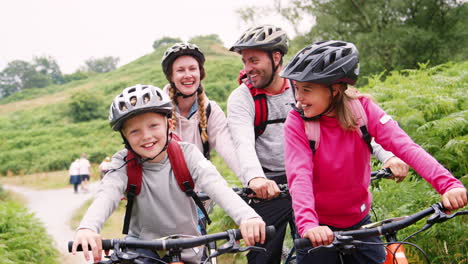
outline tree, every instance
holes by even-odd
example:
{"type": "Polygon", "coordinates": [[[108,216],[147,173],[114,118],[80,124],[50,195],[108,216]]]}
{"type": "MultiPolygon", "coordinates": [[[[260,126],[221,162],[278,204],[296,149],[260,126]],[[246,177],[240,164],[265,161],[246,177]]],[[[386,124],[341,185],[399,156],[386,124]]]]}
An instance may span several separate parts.
{"type": "MultiPolygon", "coordinates": [[[[468,36],[464,28],[468,22],[468,5],[454,0],[404,0],[382,1],[350,0],[291,0],[289,7],[275,10],[296,26],[304,13],[315,16],[316,24],[308,33],[294,40],[293,50],[297,51],[297,47],[303,47],[315,41],[321,40],[338,39],[355,43],[360,51],[361,70],[364,75],[397,69],[417,68],[418,63],[430,61],[432,65],[455,59],[467,59],[468,36]]],[[[248,12],[242,14],[249,16],[248,12]]],[[[277,4],[281,0],[276,0],[277,4]]]]}
{"type": "Polygon", "coordinates": [[[172,44],[178,43],[183,41],[179,38],[165,37],[163,37],[163,38],[155,40],[153,44],[153,49],[155,50],[159,48],[160,47],[166,47],[172,44]]]}
{"type": "Polygon", "coordinates": [[[6,68],[1,72],[0,77],[0,87],[2,97],[7,96],[19,91],[30,88],[35,87],[39,87],[39,88],[52,84],[48,77],[40,73],[36,72],[34,65],[22,60],[15,60],[8,63],[6,68]]]}
{"type": "Polygon", "coordinates": [[[49,77],[51,81],[55,84],[60,84],[64,83],[64,81],[62,73],[59,66],[54,58],[50,56],[43,56],[41,57],[34,57],[33,62],[34,67],[37,72],[49,77]]]}
{"type": "Polygon", "coordinates": [[[115,70],[120,59],[118,57],[106,56],[108,57],[97,58],[93,58],[93,57],[85,61],[85,66],[83,67],[83,71],[92,72],[102,73],[109,72],[115,70]]]}
{"type": "Polygon", "coordinates": [[[0,73],[0,97],[4,97],[29,88],[41,88],[53,84],[61,84],[64,82],[62,74],[60,69],[54,58],[47,56],[35,57],[32,63],[20,60],[16,60],[9,62],[6,68],[0,73]]]}
{"type": "Polygon", "coordinates": [[[207,35],[201,35],[193,37],[189,40],[189,42],[194,43],[204,43],[206,42],[220,44],[222,45],[223,43],[220,38],[219,35],[215,34],[211,34],[207,35]]]}

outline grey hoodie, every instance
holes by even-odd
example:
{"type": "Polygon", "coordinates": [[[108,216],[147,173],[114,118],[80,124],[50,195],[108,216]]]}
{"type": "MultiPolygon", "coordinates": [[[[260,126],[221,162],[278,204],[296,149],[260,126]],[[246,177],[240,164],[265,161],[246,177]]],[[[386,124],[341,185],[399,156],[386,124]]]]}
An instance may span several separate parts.
{"type": "MultiPolygon", "coordinates": [[[[143,180],[140,194],[135,198],[129,230],[129,237],[138,239],[147,240],[155,239],[175,234],[194,235],[199,235],[197,228],[197,218],[196,205],[192,198],[188,197],[179,187],[173,173],[167,155],[160,163],[143,162],[143,180]]],[[[226,182],[220,175],[216,169],[193,144],[185,143],[180,143],[186,160],[187,166],[198,189],[206,193],[239,225],[244,220],[260,216],[227,186],[226,182]]],[[[127,185],[126,166],[120,169],[109,173],[103,179],[96,197],[83,218],[78,228],[87,228],[99,232],[107,219],[117,207],[127,185]]],[[[118,168],[123,165],[128,150],[121,150],[112,157],[112,168],[118,168]]],[[[185,252],[184,258],[194,260],[193,251],[185,252]]]]}

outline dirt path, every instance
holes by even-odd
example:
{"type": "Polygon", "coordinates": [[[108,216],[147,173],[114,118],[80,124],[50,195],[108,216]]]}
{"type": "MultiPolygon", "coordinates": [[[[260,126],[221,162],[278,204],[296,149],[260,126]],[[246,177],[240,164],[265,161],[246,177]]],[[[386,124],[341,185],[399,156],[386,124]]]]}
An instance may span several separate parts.
{"type": "Polygon", "coordinates": [[[74,194],[72,187],[63,189],[49,190],[34,190],[18,186],[4,185],[6,189],[17,193],[23,196],[27,199],[29,210],[34,213],[42,221],[48,232],[54,239],[56,248],[60,251],[63,257],[61,262],[69,264],[79,264],[86,263],[82,255],[73,256],[67,252],[67,242],[73,239],[74,235],[74,231],[69,227],[68,223],[74,211],[84,204],[88,199],[92,198],[96,191],[98,182],[90,185],[90,192],[74,194]]]}

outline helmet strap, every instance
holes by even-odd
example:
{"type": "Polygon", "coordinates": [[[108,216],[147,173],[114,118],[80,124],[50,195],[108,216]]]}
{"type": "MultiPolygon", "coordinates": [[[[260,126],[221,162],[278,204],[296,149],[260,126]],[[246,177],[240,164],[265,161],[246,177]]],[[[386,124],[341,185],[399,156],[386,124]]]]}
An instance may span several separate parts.
{"type": "Polygon", "coordinates": [[[273,81],[275,76],[275,74],[279,66],[279,65],[277,66],[275,65],[273,57],[273,52],[268,52],[269,57],[272,64],[272,73],[270,78],[268,82],[263,88],[265,88],[269,86],[273,81]]]}

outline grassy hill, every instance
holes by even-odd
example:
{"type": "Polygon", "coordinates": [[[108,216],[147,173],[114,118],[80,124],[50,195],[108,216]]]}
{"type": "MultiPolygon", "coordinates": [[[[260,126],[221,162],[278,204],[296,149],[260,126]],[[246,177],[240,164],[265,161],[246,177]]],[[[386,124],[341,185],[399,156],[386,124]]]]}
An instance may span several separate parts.
{"type": "MultiPolygon", "coordinates": [[[[54,86],[38,89],[30,89],[0,100],[0,148],[4,151],[0,152],[0,175],[13,174],[20,174],[67,169],[71,161],[82,152],[86,152],[92,162],[99,163],[104,157],[112,154],[122,146],[119,133],[113,133],[107,123],[107,112],[112,98],[125,87],[140,83],[163,87],[167,82],[161,70],[160,61],[165,48],[161,48],[110,73],[92,75],[89,79],[76,81],[60,86],[54,86]],[[73,96],[81,93],[87,93],[100,103],[99,118],[89,122],[74,122],[68,108],[73,96]]],[[[421,70],[413,70],[394,72],[383,83],[378,76],[369,79],[369,84],[361,89],[375,96],[384,109],[389,112],[413,138],[430,152],[458,177],[468,174],[468,163],[465,158],[468,151],[467,125],[468,121],[467,84],[468,62],[456,64],[446,64],[427,69],[425,65],[421,65],[421,70]]],[[[207,42],[199,44],[207,56],[206,68],[207,76],[203,83],[209,97],[225,108],[225,102],[230,92],[237,86],[236,79],[238,71],[242,66],[239,57],[218,44],[207,42]]]]}
{"type": "MultiPolygon", "coordinates": [[[[0,100],[0,147],[3,151],[0,155],[0,174],[24,174],[36,172],[67,169],[71,161],[76,158],[82,152],[87,152],[91,162],[100,163],[104,157],[112,154],[122,146],[120,136],[109,128],[107,120],[108,108],[113,98],[124,88],[138,83],[147,84],[163,87],[167,82],[161,70],[161,59],[164,49],[160,49],[114,71],[106,74],[94,75],[87,79],[73,82],[62,86],[52,86],[40,89],[31,89],[0,100]],[[101,106],[99,111],[102,118],[87,122],[81,122],[75,123],[69,112],[69,106],[72,96],[78,93],[89,93],[97,100],[101,106]]],[[[200,44],[201,48],[206,51],[207,61],[206,65],[207,77],[203,83],[210,99],[218,101],[223,108],[230,91],[236,87],[236,78],[241,65],[240,59],[233,53],[228,52],[225,48],[217,44],[200,44]]]]}

